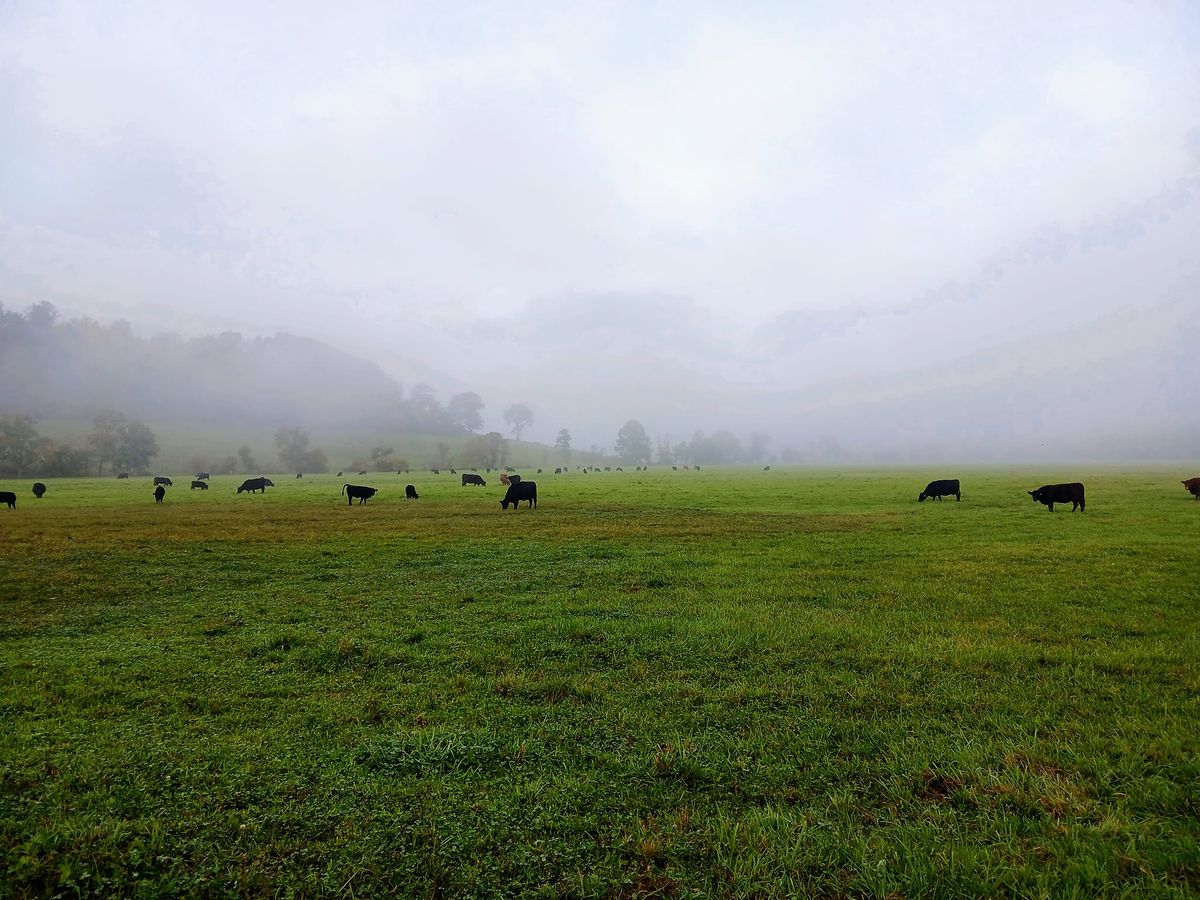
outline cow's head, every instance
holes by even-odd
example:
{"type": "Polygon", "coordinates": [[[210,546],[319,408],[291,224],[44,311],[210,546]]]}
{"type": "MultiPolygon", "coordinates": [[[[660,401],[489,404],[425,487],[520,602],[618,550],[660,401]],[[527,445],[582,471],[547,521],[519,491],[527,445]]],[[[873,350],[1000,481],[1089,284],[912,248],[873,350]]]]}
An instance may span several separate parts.
{"type": "Polygon", "coordinates": [[[1036,489],[1038,490],[1028,492],[1034,502],[1039,502],[1042,498],[1042,489],[1036,489]]]}
{"type": "Polygon", "coordinates": [[[928,495],[924,492],[921,492],[918,497],[918,502],[922,502],[926,499],[928,495]]]}

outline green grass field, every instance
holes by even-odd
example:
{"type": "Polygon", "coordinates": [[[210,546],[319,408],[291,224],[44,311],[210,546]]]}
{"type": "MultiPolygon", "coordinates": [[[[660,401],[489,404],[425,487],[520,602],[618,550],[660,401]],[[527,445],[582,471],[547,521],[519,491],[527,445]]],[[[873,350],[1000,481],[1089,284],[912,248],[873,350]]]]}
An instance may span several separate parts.
{"type": "Polygon", "coordinates": [[[540,509],[501,512],[499,484],[464,489],[448,475],[352,477],[382,490],[368,505],[348,507],[333,476],[283,479],[264,496],[234,495],[239,478],[216,478],[209,493],[190,492],[182,479],[156,507],[148,480],[50,480],[47,498],[36,502],[26,481],[0,483],[19,494],[15,511],[0,507],[0,601],[3,605],[0,760],[0,894],[7,896],[327,895],[350,896],[1195,896],[1200,891],[1200,508],[1178,483],[1196,471],[1040,468],[1036,470],[878,471],[755,470],[539,475],[540,509]],[[1024,492],[1046,482],[1080,479],[1087,483],[1088,511],[1035,506],[1024,492]],[[963,502],[914,502],[925,481],[945,474],[963,479],[963,502]],[[405,482],[415,482],[423,499],[404,501],[405,482]]]}

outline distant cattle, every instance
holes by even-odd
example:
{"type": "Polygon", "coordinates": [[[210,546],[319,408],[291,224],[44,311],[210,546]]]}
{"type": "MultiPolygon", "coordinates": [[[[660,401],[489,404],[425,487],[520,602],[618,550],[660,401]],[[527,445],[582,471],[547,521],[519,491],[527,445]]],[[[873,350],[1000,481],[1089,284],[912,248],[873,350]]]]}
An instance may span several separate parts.
{"type": "Polygon", "coordinates": [[[171,479],[167,477],[155,476],[153,482],[156,485],[174,486],[171,479]]]}
{"type": "Polygon", "coordinates": [[[501,502],[502,508],[506,510],[511,502],[515,510],[521,501],[528,501],[530,509],[537,507],[537,489],[536,482],[528,482],[514,481],[509,487],[504,498],[501,502]]]}
{"type": "Polygon", "coordinates": [[[1085,509],[1084,487],[1083,483],[1062,483],[1064,484],[1045,485],[1033,491],[1028,492],[1034,502],[1040,502],[1047,506],[1049,511],[1053,511],[1054,503],[1072,502],[1072,512],[1085,509]]]}
{"type": "Polygon", "coordinates": [[[337,477],[341,477],[343,476],[343,472],[342,471],[338,471],[337,473],[337,477]]]}
{"type": "Polygon", "coordinates": [[[46,492],[46,485],[41,482],[35,482],[32,486],[32,492],[37,499],[41,499],[46,492]]]}
{"type": "Polygon", "coordinates": [[[158,484],[153,493],[154,495],[156,504],[161,503],[166,493],[165,488],[162,484],[158,484]]]}
{"type": "Polygon", "coordinates": [[[366,470],[362,470],[357,473],[360,475],[364,475],[366,474],[366,470]]]}
{"type": "Polygon", "coordinates": [[[237,493],[258,491],[265,494],[266,487],[275,487],[274,483],[270,479],[263,477],[244,480],[237,490],[237,493]]]}
{"type": "Polygon", "coordinates": [[[604,469],[605,472],[609,472],[611,471],[611,467],[607,466],[605,466],[604,469]]]}
{"type": "Polygon", "coordinates": [[[190,488],[192,490],[199,489],[203,490],[207,490],[209,486],[205,481],[199,480],[192,480],[190,488]]]}
{"type": "Polygon", "coordinates": [[[694,471],[700,471],[700,466],[698,465],[694,465],[696,466],[693,466],[694,471]]]}
{"type": "Polygon", "coordinates": [[[406,499],[419,499],[419,497],[415,487],[413,484],[407,484],[405,490],[406,499]]]}
{"type": "Polygon", "coordinates": [[[344,484],[342,490],[342,494],[348,496],[348,505],[352,505],[355,498],[359,499],[360,506],[377,493],[377,489],[370,487],[356,485],[344,484]]]}
{"type": "Polygon", "coordinates": [[[1200,477],[1194,477],[1181,482],[1186,489],[1193,495],[1195,500],[1200,500],[1200,477]]]}
{"type": "Polygon", "coordinates": [[[954,495],[959,502],[961,500],[960,483],[958,479],[932,480],[920,494],[917,501],[922,502],[928,498],[935,498],[940,501],[945,496],[954,495]]]}
{"type": "Polygon", "coordinates": [[[436,475],[440,475],[440,470],[436,468],[432,468],[431,470],[432,474],[436,475]]]}
{"type": "Polygon", "coordinates": [[[674,471],[678,471],[678,467],[674,465],[672,467],[673,472],[674,471]]]}
{"type": "Polygon", "coordinates": [[[296,479],[301,479],[304,477],[303,474],[304,473],[297,473],[296,475],[296,479]]]}
{"type": "Polygon", "coordinates": [[[452,467],[450,470],[450,474],[452,475],[456,475],[457,474],[456,469],[452,467]]]}
{"type": "Polygon", "coordinates": [[[0,503],[6,504],[9,509],[15,509],[16,501],[16,495],[14,492],[4,491],[0,493],[0,503]]]}
{"type": "Polygon", "coordinates": [[[624,471],[622,470],[624,469],[620,467],[616,467],[615,471],[620,472],[624,471]]]}
{"type": "Polygon", "coordinates": [[[121,472],[116,475],[118,480],[123,479],[129,479],[129,472],[121,472]]]}
{"type": "Polygon", "coordinates": [[[205,472],[201,472],[196,474],[195,478],[199,480],[208,480],[210,477],[210,473],[205,472]]]}
{"type": "Polygon", "coordinates": [[[461,482],[462,486],[474,485],[475,486],[486,486],[486,483],[482,477],[476,474],[468,473],[464,473],[461,477],[461,482]]]}
{"type": "Polygon", "coordinates": [[[763,471],[770,471],[771,467],[770,465],[766,465],[768,466],[764,466],[763,471]]]}
{"type": "Polygon", "coordinates": [[[554,474],[558,475],[562,474],[562,469],[563,468],[560,467],[556,468],[554,474]]]}
{"type": "Polygon", "coordinates": [[[542,473],[542,469],[540,468],[537,469],[537,474],[541,474],[542,473]]]}

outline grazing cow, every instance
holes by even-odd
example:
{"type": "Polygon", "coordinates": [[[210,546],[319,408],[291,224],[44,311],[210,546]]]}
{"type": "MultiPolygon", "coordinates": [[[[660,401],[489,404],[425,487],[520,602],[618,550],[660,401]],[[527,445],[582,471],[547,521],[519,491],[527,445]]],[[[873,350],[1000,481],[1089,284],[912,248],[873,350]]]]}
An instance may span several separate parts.
{"type": "Polygon", "coordinates": [[[156,504],[162,503],[166,493],[165,488],[162,484],[158,484],[155,488],[153,493],[154,495],[156,504]]]}
{"type": "Polygon", "coordinates": [[[210,487],[205,481],[199,480],[192,480],[190,489],[193,490],[197,489],[206,490],[210,487]]]}
{"type": "Polygon", "coordinates": [[[1193,495],[1196,500],[1200,501],[1200,477],[1194,477],[1181,482],[1186,489],[1193,495]]]}
{"type": "Polygon", "coordinates": [[[562,474],[562,469],[563,468],[560,467],[556,468],[554,474],[558,475],[562,474]]]}
{"type": "Polygon", "coordinates": [[[205,472],[201,472],[196,474],[195,478],[199,480],[208,480],[210,477],[210,473],[205,472]]]}
{"type": "Polygon", "coordinates": [[[768,466],[764,466],[763,471],[770,471],[771,467],[770,465],[766,465],[768,466]]]}
{"type": "Polygon", "coordinates": [[[296,479],[302,479],[303,477],[303,473],[297,473],[296,475],[296,479]]]}
{"type": "Polygon", "coordinates": [[[935,498],[940,501],[945,496],[955,495],[957,501],[961,501],[960,483],[958,479],[944,479],[931,481],[923,491],[919,493],[918,501],[923,502],[928,498],[935,498]]]}
{"type": "Polygon", "coordinates": [[[266,487],[275,487],[274,483],[270,479],[263,477],[244,480],[237,490],[237,493],[258,491],[265,494],[266,487]]]}
{"type": "Polygon", "coordinates": [[[477,474],[465,473],[461,477],[461,482],[462,486],[474,485],[475,486],[486,486],[486,483],[482,477],[477,474]]]}
{"type": "Polygon", "coordinates": [[[406,499],[419,499],[419,497],[415,487],[413,484],[407,484],[405,490],[406,499]]]}
{"type": "Polygon", "coordinates": [[[499,479],[502,485],[508,486],[510,484],[510,480],[508,475],[506,472],[502,472],[499,479]]]}
{"type": "Polygon", "coordinates": [[[348,505],[353,505],[353,500],[358,497],[360,506],[364,503],[376,493],[377,489],[372,487],[344,484],[342,490],[342,494],[348,496],[348,505]]]}
{"type": "Polygon", "coordinates": [[[432,468],[434,469],[431,469],[432,474],[436,475],[440,475],[440,470],[436,468],[432,468]]]}
{"type": "Polygon", "coordinates": [[[129,472],[121,472],[116,475],[118,480],[125,479],[129,478],[129,472]]]}
{"type": "Polygon", "coordinates": [[[694,465],[696,466],[693,466],[694,471],[700,471],[700,466],[698,465],[694,465]]]}
{"type": "Polygon", "coordinates": [[[6,504],[9,509],[15,509],[16,501],[16,495],[14,492],[4,491],[0,493],[0,503],[6,504]]]}
{"type": "Polygon", "coordinates": [[[358,472],[359,475],[364,475],[366,474],[366,470],[363,470],[358,472]]]}
{"type": "Polygon", "coordinates": [[[678,467],[674,465],[672,467],[672,471],[678,471],[678,467]]]}
{"type": "Polygon", "coordinates": [[[501,504],[506,511],[511,502],[515,510],[522,500],[528,501],[530,509],[537,507],[537,491],[536,482],[526,482],[516,481],[510,485],[501,504]]]}
{"type": "Polygon", "coordinates": [[[1049,511],[1053,511],[1054,503],[1061,503],[1072,502],[1072,512],[1085,509],[1084,487],[1083,483],[1062,483],[1064,484],[1045,485],[1033,491],[1028,492],[1034,502],[1040,502],[1047,506],[1049,511]]]}
{"type": "Polygon", "coordinates": [[[615,471],[617,472],[621,472],[623,471],[622,467],[616,467],[615,471]]]}
{"type": "Polygon", "coordinates": [[[173,483],[171,479],[167,477],[155,476],[153,483],[156,485],[173,486],[173,483]]]}
{"type": "Polygon", "coordinates": [[[542,473],[542,469],[540,468],[537,469],[537,474],[541,474],[542,473]]]}
{"type": "Polygon", "coordinates": [[[610,466],[605,466],[604,469],[605,472],[609,472],[612,471],[610,466]]]}
{"type": "Polygon", "coordinates": [[[453,475],[457,475],[456,469],[452,467],[450,470],[450,474],[453,475]]]}
{"type": "Polygon", "coordinates": [[[32,486],[32,492],[37,499],[41,499],[46,492],[46,485],[41,482],[35,482],[32,486]]]}
{"type": "Polygon", "coordinates": [[[343,472],[341,471],[340,470],[337,474],[337,477],[341,477],[343,476],[343,472]]]}

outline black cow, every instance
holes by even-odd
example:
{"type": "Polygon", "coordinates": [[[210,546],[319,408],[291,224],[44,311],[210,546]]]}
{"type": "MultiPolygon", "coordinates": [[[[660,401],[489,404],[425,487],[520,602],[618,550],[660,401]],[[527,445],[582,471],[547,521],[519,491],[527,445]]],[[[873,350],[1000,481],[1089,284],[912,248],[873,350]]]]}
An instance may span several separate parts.
{"type": "Polygon", "coordinates": [[[453,475],[457,475],[456,469],[452,467],[450,470],[450,474],[453,475]]]}
{"type": "Polygon", "coordinates": [[[621,467],[616,467],[615,471],[619,472],[623,472],[623,468],[621,467]]]}
{"type": "Polygon", "coordinates": [[[542,469],[540,468],[537,469],[537,474],[541,474],[542,473],[542,469]]]}
{"type": "Polygon", "coordinates": [[[173,486],[173,483],[171,479],[167,477],[155,476],[153,482],[155,485],[166,486],[173,486]]]}
{"type": "Polygon", "coordinates": [[[558,475],[562,474],[562,468],[560,467],[556,468],[554,474],[558,475]]]}
{"type": "Polygon", "coordinates": [[[342,494],[348,496],[348,505],[352,505],[355,498],[359,499],[360,506],[377,493],[377,489],[372,487],[344,484],[342,490],[342,494]]]}
{"type": "Polygon", "coordinates": [[[118,480],[123,479],[129,479],[129,472],[121,472],[116,475],[118,480]]]}
{"type": "Polygon", "coordinates": [[[164,497],[166,492],[165,487],[161,484],[154,488],[154,495],[156,504],[162,503],[164,497]]]}
{"type": "Polygon", "coordinates": [[[412,484],[407,484],[405,489],[406,499],[420,499],[414,485],[412,484]]]}
{"type": "Polygon", "coordinates": [[[470,485],[479,486],[486,486],[486,483],[482,477],[476,474],[464,473],[461,477],[461,485],[464,486],[470,485]]]}
{"type": "Polygon", "coordinates": [[[1194,477],[1181,482],[1186,489],[1194,496],[1194,499],[1200,501],[1200,477],[1194,477]]]}
{"type": "Polygon", "coordinates": [[[768,466],[764,466],[763,471],[770,471],[771,467],[770,465],[766,465],[768,466]]]}
{"type": "Polygon", "coordinates": [[[506,510],[511,502],[515,510],[522,500],[528,501],[530,509],[537,507],[537,491],[536,482],[512,481],[504,498],[501,502],[502,508],[506,510]]]}
{"type": "Polygon", "coordinates": [[[200,480],[192,480],[190,488],[192,490],[199,489],[203,490],[207,490],[209,486],[206,481],[200,480]]]}
{"type": "Polygon", "coordinates": [[[341,471],[339,471],[336,477],[341,477],[343,476],[343,472],[341,471]]]}
{"type": "Polygon", "coordinates": [[[263,477],[244,480],[237,490],[237,493],[259,491],[265,494],[266,487],[275,487],[274,483],[270,479],[263,477]]]}
{"type": "Polygon", "coordinates": [[[440,475],[440,470],[436,468],[432,468],[431,470],[432,474],[436,475],[440,475]]]}
{"type": "Polygon", "coordinates": [[[673,465],[672,468],[673,471],[678,471],[678,467],[673,465]]]}
{"type": "Polygon", "coordinates": [[[32,492],[37,499],[41,499],[46,492],[46,485],[41,482],[35,482],[32,486],[32,492]]]}
{"type": "Polygon", "coordinates": [[[4,491],[0,493],[0,503],[6,504],[9,509],[15,509],[16,501],[16,495],[14,492],[4,491]]]}
{"type": "Polygon", "coordinates": [[[196,474],[195,478],[198,480],[208,480],[210,477],[210,473],[205,472],[201,472],[196,474]]]}
{"type": "Polygon", "coordinates": [[[922,502],[928,498],[935,498],[940,501],[945,496],[954,495],[957,501],[961,501],[960,483],[958,479],[932,480],[920,494],[917,501],[922,502]]]}
{"type": "Polygon", "coordinates": [[[363,470],[358,472],[359,475],[364,475],[366,474],[366,470],[363,470]]]}
{"type": "Polygon", "coordinates": [[[1080,483],[1062,483],[1064,484],[1045,485],[1033,491],[1028,492],[1034,502],[1040,502],[1047,506],[1049,511],[1053,511],[1055,502],[1060,503],[1072,502],[1072,512],[1085,509],[1085,502],[1084,485],[1080,483]]]}
{"type": "Polygon", "coordinates": [[[296,475],[296,479],[302,479],[303,477],[303,473],[297,473],[296,475]]]}

